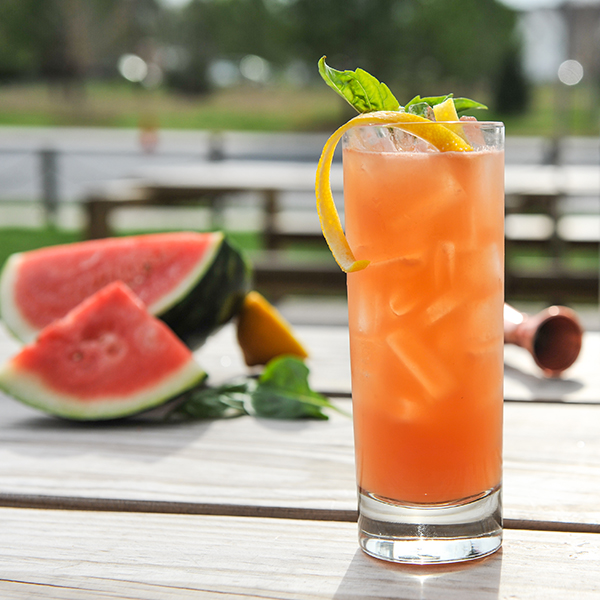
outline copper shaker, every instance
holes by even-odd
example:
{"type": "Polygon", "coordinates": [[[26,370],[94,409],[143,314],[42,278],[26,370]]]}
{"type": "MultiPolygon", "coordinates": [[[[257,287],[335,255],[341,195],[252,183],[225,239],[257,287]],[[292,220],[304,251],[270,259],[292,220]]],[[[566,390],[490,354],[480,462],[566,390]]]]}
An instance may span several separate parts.
{"type": "Polygon", "coordinates": [[[556,377],[573,364],[577,358],[581,349],[583,331],[576,313],[572,310],[563,306],[551,306],[535,315],[529,315],[518,311],[506,303],[504,309],[504,342],[522,347],[529,351],[537,364],[547,376],[556,377]]]}

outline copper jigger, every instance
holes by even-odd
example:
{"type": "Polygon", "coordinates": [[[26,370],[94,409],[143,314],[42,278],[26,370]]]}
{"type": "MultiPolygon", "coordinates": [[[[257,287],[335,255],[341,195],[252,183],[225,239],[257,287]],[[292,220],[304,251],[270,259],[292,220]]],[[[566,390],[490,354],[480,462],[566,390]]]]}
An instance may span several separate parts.
{"type": "Polygon", "coordinates": [[[518,311],[509,305],[504,303],[504,342],[517,345],[529,351],[537,364],[547,376],[556,377],[573,364],[577,358],[581,348],[583,331],[576,314],[573,310],[563,306],[552,306],[535,315],[529,315],[518,311]]]}

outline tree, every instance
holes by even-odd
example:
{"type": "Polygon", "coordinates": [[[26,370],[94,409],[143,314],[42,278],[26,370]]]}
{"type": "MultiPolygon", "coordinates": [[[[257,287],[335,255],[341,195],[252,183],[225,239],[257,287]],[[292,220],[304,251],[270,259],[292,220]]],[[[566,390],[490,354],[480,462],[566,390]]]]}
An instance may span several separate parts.
{"type": "Polygon", "coordinates": [[[411,55],[411,40],[410,29],[416,2],[411,0],[296,0],[290,3],[289,11],[293,29],[293,44],[296,55],[313,66],[322,55],[327,55],[330,63],[340,69],[361,67],[371,72],[380,79],[390,81],[396,80],[400,71],[411,55]]]}
{"type": "Polygon", "coordinates": [[[516,13],[496,0],[292,0],[289,8],[294,24],[294,38],[296,53],[310,64],[315,64],[321,55],[326,54],[331,64],[337,68],[354,68],[361,66],[389,84],[401,84],[412,93],[445,93],[440,87],[461,81],[469,85],[484,82],[491,83],[497,75],[512,42],[516,25],[516,13]],[[424,88],[434,83],[439,87],[428,90],[424,88]]]}
{"type": "Polygon", "coordinates": [[[494,85],[494,107],[501,115],[518,114],[524,112],[528,106],[529,100],[529,87],[524,74],[520,58],[520,53],[516,46],[512,51],[508,51],[504,58],[494,85]]]}
{"type": "Polygon", "coordinates": [[[156,34],[159,6],[156,0],[1,0],[0,5],[0,75],[7,79],[22,77],[39,78],[54,82],[80,81],[92,71],[98,72],[109,63],[116,74],[116,62],[120,53],[135,50],[135,46],[147,37],[156,34]]]}

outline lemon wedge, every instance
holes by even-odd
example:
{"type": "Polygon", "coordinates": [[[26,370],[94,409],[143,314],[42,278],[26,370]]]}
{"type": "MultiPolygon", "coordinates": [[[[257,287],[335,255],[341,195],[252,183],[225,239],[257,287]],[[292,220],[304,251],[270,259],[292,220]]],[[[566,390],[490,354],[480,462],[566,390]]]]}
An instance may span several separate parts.
{"type": "Polygon", "coordinates": [[[443,102],[432,107],[437,122],[444,122],[444,126],[452,131],[466,141],[468,141],[463,128],[458,122],[459,118],[452,98],[448,98],[443,102]]]}
{"type": "Polygon", "coordinates": [[[258,292],[252,291],[247,294],[238,319],[237,328],[237,336],[246,364],[250,366],[265,364],[273,358],[283,355],[293,355],[303,359],[308,357],[308,352],[296,337],[292,327],[276,308],[258,292]]]}
{"type": "Polygon", "coordinates": [[[469,151],[473,148],[460,136],[444,125],[410,113],[394,111],[378,111],[358,115],[337,129],[325,143],[317,168],[315,185],[317,209],[323,234],[328,245],[336,261],[342,270],[348,273],[362,270],[369,264],[369,260],[356,260],[345,236],[335,204],[331,190],[330,178],[331,168],[335,148],[345,132],[354,127],[373,125],[382,125],[396,127],[423,139],[441,151],[469,151]],[[421,127],[420,123],[428,123],[429,127],[421,127]]]}

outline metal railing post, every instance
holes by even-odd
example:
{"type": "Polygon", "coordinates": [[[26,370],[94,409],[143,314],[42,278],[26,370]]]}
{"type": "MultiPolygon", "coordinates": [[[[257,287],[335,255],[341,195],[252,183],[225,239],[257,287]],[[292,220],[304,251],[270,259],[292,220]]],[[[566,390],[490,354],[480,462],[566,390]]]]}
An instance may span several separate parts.
{"type": "Polygon", "coordinates": [[[47,224],[52,225],[56,225],[59,195],[58,188],[58,155],[57,150],[50,148],[40,150],[42,201],[47,224]]]}

